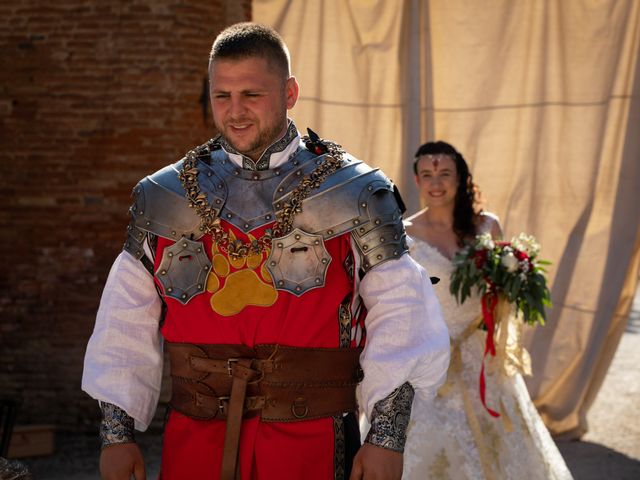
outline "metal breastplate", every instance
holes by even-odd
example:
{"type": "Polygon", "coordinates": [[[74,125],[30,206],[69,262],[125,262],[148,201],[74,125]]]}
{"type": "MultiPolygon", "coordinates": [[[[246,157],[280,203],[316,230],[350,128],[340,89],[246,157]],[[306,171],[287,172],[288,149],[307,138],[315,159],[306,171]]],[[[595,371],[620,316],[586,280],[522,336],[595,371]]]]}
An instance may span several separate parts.
{"type": "MultiPolygon", "coordinates": [[[[399,256],[405,251],[400,209],[393,199],[392,183],[378,171],[350,157],[345,156],[344,166],[317,185],[302,201],[301,210],[295,214],[291,233],[274,239],[266,265],[277,289],[300,295],[311,289],[323,286],[331,258],[324,245],[324,241],[352,230],[357,245],[362,254],[362,267],[365,271],[382,261],[399,256]]],[[[181,161],[141,181],[134,190],[135,201],[131,211],[132,218],[126,250],[140,260],[143,255],[142,243],[147,234],[151,234],[177,241],[164,250],[160,264],[155,273],[166,295],[184,304],[204,290],[212,265],[200,239],[204,233],[200,218],[189,205],[178,175],[183,165],[181,161]]],[[[201,192],[206,198],[213,215],[230,223],[245,233],[274,222],[276,214],[280,215],[301,181],[312,176],[313,170],[325,161],[326,155],[316,155],[303,148],[287,163],[276,169],[264,171],[247,171],[236,166],[222,150],[213,150],[208,162],[198,161],[197,178],[201,192]]]]}

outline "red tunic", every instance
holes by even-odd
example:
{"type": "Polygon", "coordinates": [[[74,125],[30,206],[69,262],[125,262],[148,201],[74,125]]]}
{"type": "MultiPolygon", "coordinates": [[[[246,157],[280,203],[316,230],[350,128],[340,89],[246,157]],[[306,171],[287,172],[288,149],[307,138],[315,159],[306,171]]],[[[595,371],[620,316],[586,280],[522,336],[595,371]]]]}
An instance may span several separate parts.
{"type": "MultiPolygon", "coordinates": [[[[213,247],[210,234],[201,239],[210,258],[217,254],[206,291],[183,305],[171,298],[166,298],[167,312],[161,333],[168,342],[254,345],[259,344],[277,344],[302,347],[345,347],[344,334],[340,339],[339,305],[353,294],[354,282],[344,265],[351,252],[349,235],[345,234],[324,243],[332,260],[328,268],[324,287],[310,290],[299,297],[284,291],[275,291],[269,274],[262,268],[267,254],[240,265],[231,266],[227,255],[213,247]],[[241,308],[239,313],[228,315],[234,308],[241,308]]],[[[287,423],[266,423],[257,418],[243,420],[239,458],[242,479],[333,479],[336,441],[333,418],[287,423]]],[[[164,432],[161,478],[166,480],[219,478],[225,427],[223,420],[197,421],[172,410],[164,432]]],[[[161,261],[163,250],[174,242],[159,237],[156,255],[156,269],[161,261]]],[[[237,238],[246,242],[247,236],[231,227],[237,238]]],[[[256,237],[261,236],[264,227],[251,233],[256,237]]],[[[223,223],[227,230],[231,225],[223,223]]]]}

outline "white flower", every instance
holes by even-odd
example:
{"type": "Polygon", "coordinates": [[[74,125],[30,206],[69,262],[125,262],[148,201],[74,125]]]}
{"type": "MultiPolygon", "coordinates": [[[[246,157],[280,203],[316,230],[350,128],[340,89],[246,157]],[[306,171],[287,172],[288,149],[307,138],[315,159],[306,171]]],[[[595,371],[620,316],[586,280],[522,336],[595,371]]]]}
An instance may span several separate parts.
{"type": "Polygon", "coordinates": [[[506,268],[508,272],[512,273],[518,270],[519,264],[518,260],[513,253],[509,252],[501,255],[501,261],[502,265],[506,268]]]}
{"type": "Polygon", "coordinates": [[[483,233],[485,234],[478,235],[476,238],[476,246],[483,249],[493,250],[495,248],[495,244],[490,234],[488,233],[483,233]]]}
{"type": "Polygon", "coordinates": [[[529,272],[529,262],[526,260],[519,262],[520,268],[522,271],[525,274],[529,272]]]}
{"type": "Polygon", "coordinates": [[[539,253],[540,249],[540,245],[533,236],[522,233],[521,234],[513,238],[511,242],[512,246],[516,249],[525,252],[529,256],[535,256],[539,253]]]}

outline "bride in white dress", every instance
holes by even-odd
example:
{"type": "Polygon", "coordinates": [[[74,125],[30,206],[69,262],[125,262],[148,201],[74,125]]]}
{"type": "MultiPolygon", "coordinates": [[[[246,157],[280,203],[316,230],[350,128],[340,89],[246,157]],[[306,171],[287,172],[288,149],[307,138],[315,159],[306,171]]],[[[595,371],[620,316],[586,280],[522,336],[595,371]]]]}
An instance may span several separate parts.
{"type": "Polygon", "coordinates": [[[499,418],[492,417],[481,403],[479,391],[479,378],[487,332],[476,328],[481,310],[479,297],[470,297],[460,306],[449,292],[449,279],[452,269],[451,259],[467,240],[473,239],[476,234],[488,232],[498,239],[502,233],[497,218],[488,212],[476,212],[474,187],[468,167],[462,156],[450,145],[444,142],[428,142],[417,151],[414,167],[419,192],[428,207],[408,219],[407,231],[411,238],[410,252],[414,259],[426,268],[429,274],[441,279],[434,287],[441,304],[452,342],[452,360],[445,383],[434,400],[428,400],[415,396],[404,456],[404,478],[417,480],[436,479],[572,479],[571,474],[531,401],[521,374],[512,368],[503,368],[497,359],[488,356],[486,362],[486,405],[501,414],[499,418]]]}

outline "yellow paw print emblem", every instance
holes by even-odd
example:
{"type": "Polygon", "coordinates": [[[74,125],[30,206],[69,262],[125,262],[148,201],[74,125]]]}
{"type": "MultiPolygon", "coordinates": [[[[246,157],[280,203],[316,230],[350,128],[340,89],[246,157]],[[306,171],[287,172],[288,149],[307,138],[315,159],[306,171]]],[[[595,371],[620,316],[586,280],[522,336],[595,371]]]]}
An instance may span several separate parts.
{"type": "MultiPolygon", "coordinates": [[[[224,316],[231,316],[237,314],[249,305],[264,307],[273,305],[277,299],[277,291],[274,287],[272,278],[264,264],[264,260],[269,256],[269,250],[243,258],[236,259],[223,255],[219,250],[215,242],[212,247],[212,270],[207,281],[207,291],[213,294],[210,300],[213,311],[224,316]]],[[[236,238],[233,232],[229,232],[229,239],[232,243],[236,238]]],[[[249,234],[249,242],[254,241],[255,237],[249,234]]]]}

